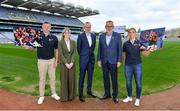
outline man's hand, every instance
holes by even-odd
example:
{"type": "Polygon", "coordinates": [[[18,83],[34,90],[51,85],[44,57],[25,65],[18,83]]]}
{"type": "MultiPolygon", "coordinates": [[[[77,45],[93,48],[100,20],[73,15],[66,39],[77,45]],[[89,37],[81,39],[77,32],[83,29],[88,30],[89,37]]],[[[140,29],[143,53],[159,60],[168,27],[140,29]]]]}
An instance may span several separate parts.
{"type": "Polygon", "coordinates": [[[58,61],[55,61],[54,66],[55,69],[58,65],[58,61]]]}
{"type": "Polygon", "coordinates": [[[121,65],[121,63],[119,62],[117,62],[117,67],[118,69],[121,65]]]}
{"type": "Polygon", "coordinates": [[[98,61],[98,66],[101,67],[101,61],[98,61]]]}

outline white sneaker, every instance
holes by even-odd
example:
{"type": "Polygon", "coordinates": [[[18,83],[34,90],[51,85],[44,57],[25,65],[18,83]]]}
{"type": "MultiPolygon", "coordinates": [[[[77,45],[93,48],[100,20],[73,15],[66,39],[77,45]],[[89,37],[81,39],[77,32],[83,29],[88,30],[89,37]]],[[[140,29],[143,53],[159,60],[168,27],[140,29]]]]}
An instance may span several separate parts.
{"type": "Polygon", "coordinates": [[[130,102],[132,101],[132,97],[128,97],[122,101],[125,103],[130,102]]]}
{"type": "Polygon", "coordinates": [[[135,103],[133,104],[136,106],[140,106],[140,99],[136,99],[135,103]]]}
{"type": "Polygon", "coordinates": [[[40,98],[38,99],[37,104],[42,104],[45,98],[44,96],[40,96],[42,97],[38,97],[40,98]]]}
{"type": "Polygon", "coordinates": [[[55,93],[50,96],[56,100],[60,100],[60,97],[55,93]]]}

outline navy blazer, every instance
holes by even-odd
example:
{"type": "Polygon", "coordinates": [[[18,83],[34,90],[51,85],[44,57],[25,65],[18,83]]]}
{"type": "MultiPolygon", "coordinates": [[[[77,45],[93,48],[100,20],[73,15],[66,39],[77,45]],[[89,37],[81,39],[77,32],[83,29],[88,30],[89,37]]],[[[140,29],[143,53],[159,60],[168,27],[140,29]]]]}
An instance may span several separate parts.
{"type": "Polygon", "coordinates": [[[81,65],[86,65],[83,63],[93,62],[94,64],[94,51],[96,44],[96,38],[95,34],[91,33],[91,36],[92,44],[90,48],[89,45],[88,40],[84,31],[82,34],[78,35],[77,44],[77,48],[79,56],[80,65],[83,64],[81,65]]]}
{"type": "Polygon", "coordinates": [[[112,35],[109,46],[106,43],[106,33],[101,34],[99,40],[98,55],[98,61],[100,61],[104,63],[110,62],[108,63],[113,64],[117,64],[117,62],[122,62],[122,43],[120,34],[119,34],[115,32],[113,32],[112,35]]]}

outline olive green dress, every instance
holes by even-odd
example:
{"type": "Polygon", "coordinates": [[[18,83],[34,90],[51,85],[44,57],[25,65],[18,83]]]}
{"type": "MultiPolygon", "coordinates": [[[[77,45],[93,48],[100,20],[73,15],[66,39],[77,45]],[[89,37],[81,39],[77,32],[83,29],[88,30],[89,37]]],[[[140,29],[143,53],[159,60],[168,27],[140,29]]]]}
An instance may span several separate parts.
{"type": "Polygon", "coordinates": [[[75,70],[76,72],[75,66],[75,62],[76,46],[75,41],[70,40],[70,52],[68,49],[64,39],[63,39],[61,40],[60,40],[58,44],[59,52],[60,71],[60,81],[61,85],[60,92],[61,101],[66,101],[75,99],[76,93],[76,75],[75,70]],[[67,63],[71,63],[72,61],[74,65],[73,66],[71,69],[66,69],[68,68],[64,65],[67,63]]]}

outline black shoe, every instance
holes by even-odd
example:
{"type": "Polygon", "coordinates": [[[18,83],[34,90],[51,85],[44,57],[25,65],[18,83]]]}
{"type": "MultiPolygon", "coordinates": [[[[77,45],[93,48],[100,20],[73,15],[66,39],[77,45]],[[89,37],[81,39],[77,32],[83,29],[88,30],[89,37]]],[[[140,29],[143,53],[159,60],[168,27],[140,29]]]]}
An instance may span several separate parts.
{"type": "Polygon", "coordinates": [[[98,99],[103,100],[110,98],[112,97],[110,96],[105,95],[102,97],[98,99]]]}
{"type": "Polygon", "coordinates": [[[87,92],[87,95],[89,95],[95,98],[98,97],[92,93],[92,91],[89,92],[87,92]]]}
{"type": "Polygon", "coordinates": [[[116,98],[113,98],[114,103],[118,103],[120,101],[116,98]]]}
{"type": "Polygon", "coordinates": [[[85,102],[85,98],[83,97],[79,97],[79,99],[81,102],[85,102]]]}

